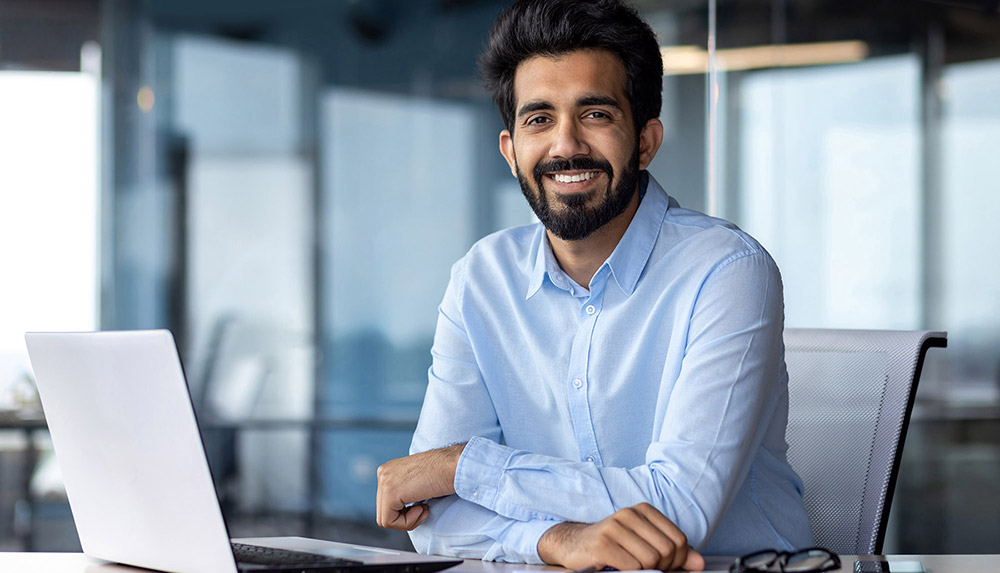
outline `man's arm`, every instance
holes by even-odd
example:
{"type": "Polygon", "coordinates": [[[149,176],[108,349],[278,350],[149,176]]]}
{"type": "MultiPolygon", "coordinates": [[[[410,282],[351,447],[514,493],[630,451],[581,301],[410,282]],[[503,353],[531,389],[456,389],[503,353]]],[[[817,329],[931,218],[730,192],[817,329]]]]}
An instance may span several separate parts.
{"type": "Polygon", "coordinates": [[[377,471],[377,522],[380,527],[404,530],[411,530],[420,525],[429,516],[429,506],[423,501],[455,494],[454,477],[459,458],[466,444],[458,445],[426,451],[390,461],[380,466],[377,471]]]}
{"type": "MultiPolygon", "coordinates": [[[[479,435],[500,442],[501,430],[464,328],[458,303],[464,268],[462,260],[452,269],[452,278],[440,309],[433,353],[434,362],[429,371],[429,387],[411,449],[414,455],[391,461],[379,468],[378,519],[380,525],[411,530],[411,540],[420,552],[502,561],[540,563],[539,550],[545,550],[545,561],[574,567],[611,565],[619,569],[636,569],[645,562],[652,566],[674,561],[675,556],[685,554],[686,544],[680,543],[680,552],[675,548],[678,530],[674,527],[670,535],[658,534],[652,538],[657,557],[650,557],[642,536],[650,533],[640,528],[638,533],[625,527],[614,528],[610,521],[589,529],[584,523],[555,527],[560,521],[541,519],[518,520],[500,515],[479,505],[452,495],[456,467],[464,445],[447,446],[479,435]],[[641,554],[639,558],[623,558],[620,551],[613,555],[588,542],[586,533],[605,540],[606,547],[629,546],[641,554]],[[633,541],[611,542],[610,534],[617,532],[633,541]],[[674,541],[664,545],[663,537],[674,541]],[[544,534],[547,543],[539,543],[544,534]]],[[[689,552],[688,567],[699,570],[697,553],[689,552]]]]}
{"type": "Polygon", "coordinates": [[[546,521],[523,522],[504,517],[478,505],[453,495],[428,500],[429,514],[425,521],[417,528],[408,532],[414,547],[419,553],[446,555],[457,557],[514,563],[544,564],[537,554],[538,539],[556,522],[546,521]]]}
{"type": "MultiPolygon", "coordinates": [[[[670,570],[683,567],[688,570],[701,570],[705,563],[698,553],[689,549],[686,537],[675,525],[649,504],[644,503],[617,512],[595,524],[542,522],[546,530],[537,543],[537,556],[546,563],[576,569],[591,566],[600,569],[611,567],[620,570],[651,569],[670,570]]],[[[420,453],[390,461],[378,468],[378,524],[383,527],[407,530],[415,529],[430,516],[430,507],[422,501],[454,494],[453,482],[458,461],[465,444],[420,453]]],[[[538,522],[508,522],[504,528],[537,527],[538,522]]]]}
{"type": "Polygon", "coordinates": [[[646,453],[645,465],[630,468],[608,467],[515,450],[488,439],[472,438],[461,456],[455,482],[457,494],[514,519],[542,518],[593,523],[620,509],[648,501],[682,529],[696,548],[706,542],[747,476],[765,434],[785,392],[781,348],[783,318],[780,276],[771,259],[763,252],[747,254],[725,262],[706,278],[692,312],[684,361],[677,381],[663,381],[672,387],[662,425],[646,453]]]}
{"type": "Polygon", "coordinates": [[[645,465],[630,468],[608,467],[516,450],[484,438],[471,438],[459,461],[455,485],[458,495],[513,519],[547,519],[593,523],[621,509],[648,502],[681,528],[696,548],[706,542],[746,478],[767,429],[786,390],[781,376],[783,315],[780,277],[771,259],[762,252],[734,258],[720,265],[704,282],[691,316],[686,353],[679,377],[674,381],[661,428],[646,452],[645,465]]]}
{"type": "MultiPolygon", "coordinates": [[[[707,540],[745,478],[784,389],[780,372],[781,361],[782,305],[780,277],[768,255],[759,252],[728,261],[707,278],[692,313],[686,357],[679,378],[674,382],[662,428],[647,451],[645,465],[631,468],[604,467],[516,450],[501,445],[499,437],[467,432],[460,440],[474,436],[459,459],[455,488],[459,496],[509,518],[521,521],[544,520],[595,523],[624,508],[650,503],[681,529],[696,548],[707,540]]],[[[436,406],[443,413],[461,403],[456,396],[435,396],[436,406]]],[[[453,384],[444,384],[445,392],[467,392],[453,384]]]]}
{"type": "MultiPolygon", "coordinates": [[[[380,524],[398,528],[411,528],[410,538],[419,552],[510,562],[542,563],[537,554],[538,538],[557,521],[511,519],[454,495],[436,497],[446,491],[453,493],[455,458],[448,455],[449,464],[389,462],[379,469],[377,518],[380,524]],[[388,486],[387,482],[409,485],[410,479],[396,477],[415,472],[428,474],[421,482],[420,491],[403,490],[388,486]],[[429,472],[442,466],[448,471],[443,476],[429,472]],[[415,502],[414,509],[400,509],[415,502]]],[[[465,257],[452,266],[451,277],[440,307],[432,352],[433,363],[428,372],[429,383],[410,450],[412,456],[401,459],[410,462],[424,462],[438,458],[428,452],[467,442],[472,436],[482,436],[497,442],[502,441],[501,428],[465,327],[460,307],[465,278],[465,257]]]]}

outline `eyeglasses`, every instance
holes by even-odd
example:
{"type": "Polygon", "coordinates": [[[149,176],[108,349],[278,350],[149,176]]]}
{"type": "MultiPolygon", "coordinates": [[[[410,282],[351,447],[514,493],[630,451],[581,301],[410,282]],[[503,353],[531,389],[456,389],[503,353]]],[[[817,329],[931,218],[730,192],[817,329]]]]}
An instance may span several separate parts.
{"type": "Polygon", "coordinates": [[[820,573],[840,567],[840,561],[837,555],[826,549],[817,547],[788,552],[772,550],[766,550],[748,554],[737,558],[729,569],[730,573],[820,573]]]}

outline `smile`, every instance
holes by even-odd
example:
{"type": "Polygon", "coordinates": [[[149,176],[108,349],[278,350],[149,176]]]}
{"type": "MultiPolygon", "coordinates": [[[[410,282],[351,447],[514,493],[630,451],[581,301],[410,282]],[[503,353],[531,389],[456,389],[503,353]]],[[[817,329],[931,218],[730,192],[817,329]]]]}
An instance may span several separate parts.
{"type": "Polygon", "coordinates": [[[557,183],[575,183],[589,180],[600,174],[599,170],[586,172],[569,175],[557,173],[552,174],[551,176],[557,183]]]}

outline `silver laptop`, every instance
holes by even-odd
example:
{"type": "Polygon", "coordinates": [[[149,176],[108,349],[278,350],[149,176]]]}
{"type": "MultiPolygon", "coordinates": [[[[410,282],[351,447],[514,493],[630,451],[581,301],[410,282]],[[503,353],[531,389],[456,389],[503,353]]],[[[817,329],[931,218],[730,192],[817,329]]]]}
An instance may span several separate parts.
{"type": "Polygon", "coordinates": [[[104,560],[179,573],[211,573],[245,571],[388,572],[428,573],[456,565],[460,560],[297,537],[230,540],[219,504],[175,343],[169,330],[83,333],[26,333],[26,341],[44,411],[83,550],[87,555],[104,560]]]}

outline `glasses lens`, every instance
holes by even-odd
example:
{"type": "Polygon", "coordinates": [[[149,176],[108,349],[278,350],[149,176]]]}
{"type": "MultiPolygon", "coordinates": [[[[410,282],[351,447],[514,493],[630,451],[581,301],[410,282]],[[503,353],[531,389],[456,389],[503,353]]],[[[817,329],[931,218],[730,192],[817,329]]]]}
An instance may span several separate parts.
{"type": "Polygon", "coordinates": [[[749,570],[765,572],[770,571],[781,571],[776,562],[779,553],[775,551],[763,551],[757,553],[751,554],[740,558],[740,561],[745,570],[749,570]]]}
{"type": "Polygon", "coordinates": [[[835,562],[835,559],[832,554],[826,551],[816,550],[811,550],[793,554],[789,556],[783,570],[787,573],[802,573],[822,571],[832,568],[835,562]]]}

